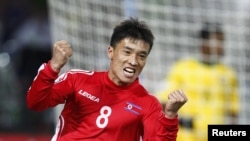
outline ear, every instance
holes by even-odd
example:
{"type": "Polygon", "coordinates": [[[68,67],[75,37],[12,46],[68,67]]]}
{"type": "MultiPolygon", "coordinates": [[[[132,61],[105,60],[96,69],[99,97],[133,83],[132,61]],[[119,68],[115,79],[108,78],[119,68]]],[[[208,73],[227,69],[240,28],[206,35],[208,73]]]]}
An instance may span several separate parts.
{"type": "Polygon", "coordinates": [[[107,50],[107,51],[108,56],[111,60],[113,57],[114,48],[110,46],[109,46],[107,50]]]}

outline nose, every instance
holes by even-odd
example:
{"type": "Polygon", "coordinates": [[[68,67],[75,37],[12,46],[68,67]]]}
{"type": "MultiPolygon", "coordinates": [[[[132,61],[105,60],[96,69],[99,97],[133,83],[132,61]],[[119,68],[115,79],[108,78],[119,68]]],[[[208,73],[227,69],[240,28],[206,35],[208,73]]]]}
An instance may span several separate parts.
{"type": "Polygon", "coordinates": [[[138,63],[138,62],[136,54],[132,54],[134,55],[131,55],[129,59],[129,63],[134,66],[139,64],[138,63]]]}

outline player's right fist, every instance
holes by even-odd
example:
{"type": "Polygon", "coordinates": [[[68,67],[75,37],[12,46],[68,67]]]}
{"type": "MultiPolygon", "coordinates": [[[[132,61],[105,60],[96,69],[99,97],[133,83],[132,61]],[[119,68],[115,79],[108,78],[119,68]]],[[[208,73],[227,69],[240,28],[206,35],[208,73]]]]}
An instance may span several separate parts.
{"type": "Polygon", "coordinates": [[[67,63],[68,58],[72,56],[72,50],[71,46],[67,41],[63,40],[59,41],[58,41],[54,43],[52,54],[52,58],[50,62],[51,67],[54,71],[59,72],[62,67],[67,63]]]}

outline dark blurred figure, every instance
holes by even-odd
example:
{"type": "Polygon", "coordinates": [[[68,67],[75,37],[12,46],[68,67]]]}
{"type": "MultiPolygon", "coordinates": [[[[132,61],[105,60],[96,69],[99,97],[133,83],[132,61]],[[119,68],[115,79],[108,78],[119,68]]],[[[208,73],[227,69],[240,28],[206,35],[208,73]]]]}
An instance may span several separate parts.
{"type": "Polygon", "coordinates": [[[3,43],[11,39],[12,37],[12,35],[19,27],[24,21],[24,20],[28,18],[30,14],[29,8],[30,6],[28,0],[4,0],[0,2],[0,22],[1,26],[0,35],[0,43],[3,43]]]}
{"type": "Polygon", "coordinates": [[[1,98],[0,105],[0,130],[6,132],[17,130],[16,127],[20,126],[22,121],[21,120],[21,112],[22,106],[21,97],[20,92],[21,94],[21,88],[14,63],[8,51],[9,51],[7,44],[11,39],[14,33],[29,15],[28,8],[28,4],[26,0],[14,1],[16,0],[9,0],[7,1],[1,1],[0,4],[0,94],[1,98]]]}
{"type": "MultiPolygon", "coordinates": [[[[26,92],[30,84],[35,76],[37,72],[37,68],[44,62],[49,61],[46,59],[51,57],[51,41],[50,28],[48,18],[47,0],[17,0],[10,0],[7,2],[1,2],[1,17],[0,21],[4,30],[0,30],[1,44],[1,52],[10,57],[10,63],[13,68],[11,73],[13,73],[13,81],[20,87],[14,87],[13,83],[10,87],[5,87],[5,92],[1,90],[0,95],[6,96],[6,100],[0,101],[0,105],[7,105],[3,103],[6,103],[8,101],[14,101],[19,104],[16,106],[10,103],[9,102],[7,107],[11,108],[16,107],[15,124],[8,126],[8,129],[0,124],[0,129],[4,132],[8,131],[17,132],[42,133],[52,133],[51,126],[53,126],[53,122],[52,111],[48,110],[41,113],[37,113],[27,110],[26,101],[26,92]],[[8,90],[11,89],[16,90],[15,96],[10,97],[8,90]],[[41,128],[36,128],[38,124],[41,128]]],[[[5,123],[5,119],[9,117],[9,119],[13,118],[13,114],[9,114],[0,109],[0,123],[5,123]],[[1,119],[2,115],[6,118],[1,119]]],[[[6,72],[8,76],[10,75],[10,72],[6,72]]],[[[2,76],[0,81],[4,79],[2,76]]]]}

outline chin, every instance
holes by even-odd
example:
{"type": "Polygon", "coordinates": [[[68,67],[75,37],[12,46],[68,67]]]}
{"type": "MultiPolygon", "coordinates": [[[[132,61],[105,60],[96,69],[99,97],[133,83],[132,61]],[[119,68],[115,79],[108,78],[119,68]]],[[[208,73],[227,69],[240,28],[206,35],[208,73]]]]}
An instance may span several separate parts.
{"type": "Polygon", "coordinates": [[[124,79],[123,78],[122,83],[128,85],[134,82],[136,80],[132,78],[130,79],[126,79],[128,78],[124,79]]]}

